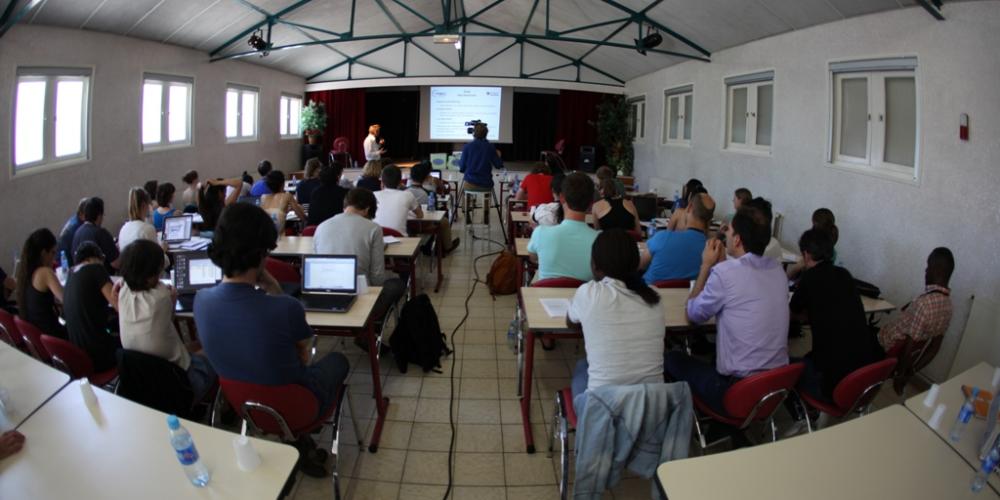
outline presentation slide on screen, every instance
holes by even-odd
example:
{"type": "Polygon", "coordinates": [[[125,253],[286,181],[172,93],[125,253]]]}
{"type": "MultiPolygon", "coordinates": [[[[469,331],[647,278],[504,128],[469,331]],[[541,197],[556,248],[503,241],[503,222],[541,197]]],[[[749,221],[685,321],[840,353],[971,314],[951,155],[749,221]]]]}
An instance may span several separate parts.
{"type": "Polygon", "coordinates": [[[310,290],[336,290],[349,291],[355,287],[355,272],[356,262],[352,259],[307,259],[305,263],[303,288],[310,290]]]}
{"type": "Polygon", "coordinates": [[[464,141],[472,138],[468,132],[469,122],[477,120],[487,123],[489,129],[487,140],[498,141],[501,128],[501,100],[502,92],[500,87],[452,87],[430,87],[430,140],[449,140],[464,141]]]}

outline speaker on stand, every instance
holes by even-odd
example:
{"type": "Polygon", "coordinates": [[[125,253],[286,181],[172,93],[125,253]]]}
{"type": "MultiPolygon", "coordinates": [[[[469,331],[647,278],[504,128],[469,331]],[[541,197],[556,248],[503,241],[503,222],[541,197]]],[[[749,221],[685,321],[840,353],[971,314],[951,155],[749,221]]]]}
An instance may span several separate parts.
{"type": "Polygon", "coordinates": [[[596,150],[594,146],[581,146],[580,151],[578,165],[578,170],[589,173],[595,172],[596,166],[596,150]]]}

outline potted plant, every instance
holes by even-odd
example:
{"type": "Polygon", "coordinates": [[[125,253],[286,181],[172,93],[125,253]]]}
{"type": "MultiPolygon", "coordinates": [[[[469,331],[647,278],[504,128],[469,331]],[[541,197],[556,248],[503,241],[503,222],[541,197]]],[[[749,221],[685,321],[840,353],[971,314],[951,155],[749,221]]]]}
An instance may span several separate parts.
{"type": "Polygon", "coordinates": [[[604,149],[608,166],[614,169],[622,176],[631,176],[633,169],[633,135],[629,125],[630,107],[624,95],[606,96],[598,106],[598,116],[596,124],[598,141],[604,149]]]}
{"type": "Polygon", "coordinates": [[[322,102],[310,101],[302,108],[300,121],[302,130],[308,140],[309,144],[317,144],[326,127],[327,120],[325,106],[322,102]]]}

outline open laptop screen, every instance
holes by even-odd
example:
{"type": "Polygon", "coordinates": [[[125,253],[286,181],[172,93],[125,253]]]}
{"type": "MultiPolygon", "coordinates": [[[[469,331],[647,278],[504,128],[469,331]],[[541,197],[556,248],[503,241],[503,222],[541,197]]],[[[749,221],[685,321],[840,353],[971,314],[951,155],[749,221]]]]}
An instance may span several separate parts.
{"type": "Polygon", "coordinates": [[[169,243],[188,241],[191,237],[193,218],[191,215],[177,216],[167,217],[164,221],[163,240],[169,243]]]}
{"type": "Polygon", "coordinates": [[[352,294],[356,294],[356,279],[357,269],[356,256],[304,256],[302,272],[303,280],[302,292],[320,292],[352,294]]]}
{"type": "Polygon", "coordinates": [[[182,293],[190,293],[202,288],[213,286],[222,280],[222,270],[211,261],[206,252],[183,252],[175,255],[175,287],[182,293]]]}

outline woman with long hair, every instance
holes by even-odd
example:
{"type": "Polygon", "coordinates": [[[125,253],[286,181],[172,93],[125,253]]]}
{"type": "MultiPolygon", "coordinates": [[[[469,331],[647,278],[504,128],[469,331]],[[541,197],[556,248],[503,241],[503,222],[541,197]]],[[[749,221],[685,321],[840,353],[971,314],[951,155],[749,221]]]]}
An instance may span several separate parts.
{"type": "Polygon", "coordinates": [[[273,170],[266,176],[266,182],[271,194],[265,194],[261,196],[260,202],[260,206],[271,217],[274,222],[279,235],[283,234],[286,220],[286,216],[289,211],[294,211],[301,221],[307,220],[305,211],[292,194],[284,191],[285,177],[282,171],[278,170],[273,170]]]}
{"type": "Polygon", "coordinates": [[[63,289],[53,269],[53,263],[56,256],[57,241],[53,233],[47,228],[42,228],[32,232],[23,245],[20,257],[20,263],[17,273],[17,283],[16,294],[21,318],[39,328],[43,333],[64,339],[69,338],[66,329],[59,322],[54,303],[63,301],[63,289]]]}
{"type": "Polygon", "coordinates": [[[128,213],[129,220],[121,227],[118,237],[118,246],[122,250],[132,242],[139,239],[157,241],[157,230],[147,221],[152,209],[150,197],[144,189],[139,187],[132,187],[129,192],[128,213]]]}
{"type": "Polygon", "coordinates": [[[592,245],[591,264],[594,280],[580,286],[572,299],[567,317],[567,325],[583,329],[587,358],[579,361],[573,374],[572,387],[575,408],[581,412],[583,398],[578,397],[588,389],[608,385],[625,385],[662,382],[664,371],[663,338],[665,322],[659,293],[647,285],[639,272],[639,255],[637,243],[623,229],[615,228],[600,232],[592,245]]]}
{"type": "Polygon", "coordinates": [[[593,205],[592,210],[595,221],[595,230],[618,228],[640,232],[642,230],[638,216],[637,209],[632,201],[624,198],[611,178],[605,178],[599,182],[599,191],[601,198],[593,205]]]}

